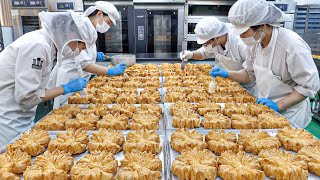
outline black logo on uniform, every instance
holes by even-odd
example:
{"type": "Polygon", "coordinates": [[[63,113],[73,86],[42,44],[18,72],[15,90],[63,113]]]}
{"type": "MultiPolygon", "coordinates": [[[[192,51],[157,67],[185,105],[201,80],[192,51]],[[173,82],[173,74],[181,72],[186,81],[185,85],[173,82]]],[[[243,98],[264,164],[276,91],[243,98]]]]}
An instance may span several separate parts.
{"type": "Polygon", "coordinates": [[[35,58],[37,59],[33,59],[33,61],[32,68],[40,70],[42,69],[43,60],[40,58],[35,58]]]}

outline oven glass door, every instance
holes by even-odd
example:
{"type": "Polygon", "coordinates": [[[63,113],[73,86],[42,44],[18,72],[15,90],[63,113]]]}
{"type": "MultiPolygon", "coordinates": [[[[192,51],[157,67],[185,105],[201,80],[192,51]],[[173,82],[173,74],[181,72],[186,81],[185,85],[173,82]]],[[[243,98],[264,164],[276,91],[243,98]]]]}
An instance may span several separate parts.
{"type": "Polygon", "coordinates": [[[147,10],[148,18],[147,22],[148,26],[148,43],[147,52],[150,53],[164,53],[177,52],[177,47],[178,25],[178,11],[176,10],[147,10]]]}
{"type": "Polygon", "coordinates": [[[40,29],[39,17],[37,16],[21,16],[21,20],[22,26],[23,34],[27,34],[26,33],[40,29]]]}
{"type": "Polygon", "coordinates": [[[189,5],[188,9],[189,15],[190,16],[228,16],[228,13],[232,5],[189,5]]]}

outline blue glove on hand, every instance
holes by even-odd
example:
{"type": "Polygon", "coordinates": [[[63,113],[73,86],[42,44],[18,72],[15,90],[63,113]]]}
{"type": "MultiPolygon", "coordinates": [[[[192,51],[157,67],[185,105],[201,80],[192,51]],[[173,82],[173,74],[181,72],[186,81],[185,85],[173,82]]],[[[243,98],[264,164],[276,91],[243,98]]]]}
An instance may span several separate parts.
{"type": "Polygon", "coordinates": [[[105,61],[104,54],[103,52],[97,52],[96,55],[96,61],[99,62],[105,61]]]}
{"type": "Polygon", "coordinates": [[[78,78],[76,79],[75,79],[66,84],[62,85],[63,89],[64,87],[64,91],[63,95],[73,92],[81,91],[82,90],[86,87],[87,81],[86,79],[82,78],[78,78]]]}
{"type": "Polygon", "coordinates": [[[108,68],[107,75],[110,76],[116,76],[122,74],[124,74],[126,69],[126,64],[121,63],[123,64],[118,64],[116,65],[112,68],[108,68]]]}
{"type": "Polygon", "coordinates": [[[278,106],[277,106],[276,102],[273,101],[267,98],[259,98],[257,101],[258,105],[259,104],[263,103],[261,104],[265,105],[278,112],[279,110],[278,106]]]}
{"type": "Polygon", "coordinates": [[[228,73],[227,71],[223,69],[218,67],[214,67],[214,69],[213,67],[210,73],[211,76],[215,78],[218,76],[226,78],[228,78],[228,73]]]}

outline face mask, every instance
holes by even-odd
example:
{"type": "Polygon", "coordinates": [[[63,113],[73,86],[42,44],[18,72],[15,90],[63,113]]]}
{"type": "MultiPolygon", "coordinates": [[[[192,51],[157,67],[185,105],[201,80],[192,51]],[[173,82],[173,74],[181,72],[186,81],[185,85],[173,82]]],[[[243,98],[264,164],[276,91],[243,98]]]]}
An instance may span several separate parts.
{"type": "Polygon", "coordinates": [[[79,55],[80,54],[80,50],[78,46],[79,44],[77,41],[77,47],[74,51],[67,45],[65,46],[62,52],[63,57],[64,59],[68,59],[73,58],[79,55]]]}
{"type": "Polygon", "coordinates": [[[216,51],[214,50],[217,45],[218,45],[218,40],[217,42],[215,38],[214,42],[217,44],[213,47],[213,44],[209,44],[205,46],[206,45],[203,46],[206,52],[212,54],[210,53],[214,53],[216,51]]]}
{"type": "Polygon", "coordinates": [[[263,30],[260,37],[258,40],[253,39],[255,38],[254,37],[256,33],[252,36],[247,38],[241,38],[241,39],[244,43],[244,44],[249,46],[253,46],[257,44],[262,42],[262,40],[263,36],[262,38],[263,30]]]}
{"type": "MultiPolygon", "coordinates": [[[[96,25],[96,30],[100,33],[104,33],[108,31],[110,27],[110,25],[103,20],[103,21],[102,25],[101,26],[98,22],[98,19],[96,25]]],[[[103,19],[103,15],[102,18],[103,19]]]]}

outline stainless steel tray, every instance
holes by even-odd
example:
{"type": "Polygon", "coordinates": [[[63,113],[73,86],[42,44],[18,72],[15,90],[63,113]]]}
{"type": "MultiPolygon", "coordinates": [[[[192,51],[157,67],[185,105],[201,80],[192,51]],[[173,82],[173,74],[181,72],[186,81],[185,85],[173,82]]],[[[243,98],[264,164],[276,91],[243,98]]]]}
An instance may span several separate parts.
{"type": "MultiPolygon", "coordinates": [[[[180,153],[176,151],[171,148],[170,143],[171,136],[175,130],[168,130],[166,131],[167,135],[167,146],[168,148],[167,153],[168,151],[167,160],[167,174],[168,180],[178,180],[178,177],[172,173],[171,168],[172,163],[175,159],[176,157],[180,155],[180,153]]],[[[278,131],[277,129],[268,130],[266,129],[262,129],[259,131],[264,131],[269,133],[271,136],[275,137],[278,131]]],[[[320,177],[319,177],[312,173],[309,173],[309,175],[308,180],[316,180],[320,179],[320,177]]],[[[241,130],[238,130],[226,129],[225,132],[232,132],[236,134],[238,140],[238,134],[239,134],[241,130]]],[[[203,135],[203,139],[207,133],[208,134],[211,130],[197,130],[199,133],[203,135]]],[[[297,153],[292,151],[287,151],[285,150],[281,147],[282,150],[295,154],[297,153]]],[[[218,177],[215,179],[219,180],[222,178],[218,177]]],[[[265,179],[269,180],[271,178],[266,177],[265,179]]],[[[245,153],[248,155],[252,155],[251,153],[245,153]]],[[[253,156],[257,157],[257,155],[255,155],[253,156]]]]}
{"type": "MultiPolygon", "coordinates": [[[[157,131],[160,137],[160,144],[162,147],[162,151],[157,155],[160,159],[162,162],[162,180],[166,180],[167,178],[167,169],[166,171],[167,163],[167,154],[166,150],[168,149],[166,145],[167,145],[164,131],[157,131]]],[[[85,151],[84,153],[73,155],[74,160],[74,164],[76,164],[77,161],[81,159],[86,155],[88,154],[88,151],[85,151]]],[[[119,167],[121,163],[120,161],[124,159],[124,152],[122,151],[114,155],[118,162],[119,167]]],[[[49,135],[51,139],[52,140],[56,138],[56,133],[58,132],[51,132],[49,135]]],[[[96,131],[87,131],[89,138],[91,138],[92,132],[98,132],[96,131]]],[[[122,132],[125,138],[130,131],[124,131],[122,132]]],[[[0,153],[5,153],[6,149],[6,147],[2,147],[4,148],[1,148],[0,153]]],[[[22,135],[20,133],[20,135],[10,142],[9,144],[12,143],[16,140],[22,135]]],[[[33,166],[34,159],[37,157],[32,157],[32,164],[33,166]]],[[[23,174],[20,174],[20,178],[23,179],[23,174]]],[[[59,131],[62,132],[66,132],[64,131],[59,131]]]]}

